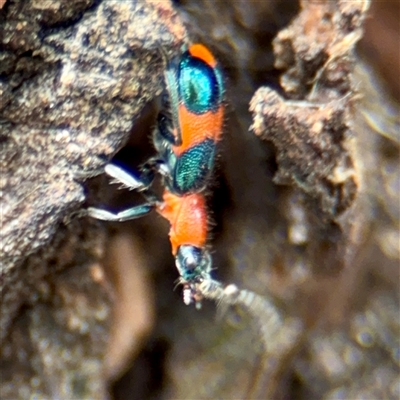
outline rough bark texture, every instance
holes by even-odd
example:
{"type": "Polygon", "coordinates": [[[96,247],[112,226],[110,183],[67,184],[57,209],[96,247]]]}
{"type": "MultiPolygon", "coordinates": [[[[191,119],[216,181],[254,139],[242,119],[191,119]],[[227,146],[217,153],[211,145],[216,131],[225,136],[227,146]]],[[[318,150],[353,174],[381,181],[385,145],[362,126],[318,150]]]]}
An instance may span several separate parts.
{"type": "Polygon", "coordinates": [[[25,398],[34,393],[44,398],[105,398],[106,384],[103,361],[110,327],[113,288],[96,281],[93,268],[103,268],[97,264],[103,253],[104,236],[95,222],[77,218],[86,198],[82,183],[89,174],[96,174],[127,140],[143,107],[161,91],[162,63],[159,47],[179,49],[184,31],[169,3],[97,1],[31,1],[4,2],[0,11],[1,69],[0,97],[1,149],[1,290],[2,296],[0,321],[2,346],[1,398],[25,398]]]}
{"type": "Polygon", "coordinates": [[[360,1],[247,2],[181,1],[173,6],[166,1],[77,0],[73,1],[0,1],[0,196],[1,218],[0,243],[1,335],[0,398],[110,398],[121,399],[188,398],[258,399],[305,398],[399,398],[399,220],[399,105],[393,102],[369,66],[371,43],[391,44],[376,29],[362,45],[366,60],[362,61],[354,50],[362,36],[369,3],[360,1]],[[177,274],[168,241],[168,226],[155,214],[126,224],[100,224],[83,216],[87,204],[119,209],[144,200],[123,191],[114,192],[105,177],[93,178],[113,156],[134,169],[153,152],[149,136],[158,111],[157,99],[163,88],[163,64],[160,47],[172,57],[186,40],[186,29],[190,40],[207,43],[221,62],[226,78],[228,114],[213,187],[210,191],[210,214],[215,221],[210,233],[216,277],[225,282],[233,282],[264,297],[266,306],[256,317],[241,307],[225,310],[215,322],[216,308],[209,301],[200,312],[182,305],[180,290],[172,291],[177,274]]]}
{"type": "MultiPolygon", "coordinates": [[[[323,3],[303,2],[303,9],[287,28],[281,31],[274,40],[275,66],[283,71],[280,81],[287,100],[271,88],[265,87],[258,90],[251,102],[250,108],[254,116],[253,130],[258,135],[274,144],[278,169],[273,182],[298,188],[297,208],[301,201],[311,203],[304,211],[311,210],[311,215],[302,216],[309,222],[303,220],[310,228],[296,233],[296,228],[292,229],[292,239],[299,244],[314,242],[309,253],[320,255],[322,246],[330,248],[324,264],[338,271],[351,261],[350,246],[358,245],[360,222],[356,217],[361,211],[356,201],[357,194],[362,191],[362,173],[357,165],[357,146],[354,142],[354,131],[352,127],[352,105],[356,96],[355,85],[351,80],[355,62],[354,46],[362,35],[361,27],[366,15],[367,3],[342,2],[334,3],[323,3]]],[[[310,264],[322,267],[315,258],[310,264]]]]}

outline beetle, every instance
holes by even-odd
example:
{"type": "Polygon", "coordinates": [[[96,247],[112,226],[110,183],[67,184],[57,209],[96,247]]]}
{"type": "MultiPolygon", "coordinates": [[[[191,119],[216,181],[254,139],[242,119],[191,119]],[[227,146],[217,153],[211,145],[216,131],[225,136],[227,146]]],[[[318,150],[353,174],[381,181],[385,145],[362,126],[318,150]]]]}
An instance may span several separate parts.
{"type": "Polygon", "coordinates": [[[206,247],[208,224],[208,214],[206,204],[206,192],[213,170],[215,162],[216,146],[222,135],[224,114],[223,94],[224,90],[222,76],[219,66],[211,52],[203,44],[194,44],[181,54],[180,59],[168,63],[165,73],[165,80],[169,101],[171,118],[164,112],[158,113],[156,129],[153,134],[153,142],[157,155],[149,160],[140,168],[139,175],[129,173],[117,165],[110,163],[105,168],[106,173],[129,188],[139,190],[147,201],[143,204],[128,209],[115,214],[109,211],[92,207],[88,207],[88,214],[97,219],[111,221],[124,221],[142,217],[155,209],[161,215],[169,221],[170,225],[169,235],[176,266],[180,275],[179,283],[183,284],[183,299],[186,304],[194,303],[200,308],[201,294],[199,288],[201,283],[212,279],[210,274],[212,262],[210,254],[206,247]],[[163,198],[161,202],[150,189],[155,176],[155,172],[161,174],[164,187],[163,198]]]}

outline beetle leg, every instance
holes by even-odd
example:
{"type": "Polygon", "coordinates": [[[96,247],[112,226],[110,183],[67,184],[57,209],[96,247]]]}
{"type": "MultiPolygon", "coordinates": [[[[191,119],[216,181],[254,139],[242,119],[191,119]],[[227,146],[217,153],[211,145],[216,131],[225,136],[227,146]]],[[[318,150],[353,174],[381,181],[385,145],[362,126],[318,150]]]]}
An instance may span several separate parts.
{"type": "Polygon", "coordinates": [[[105,166],[105,171],[108,175],[129,188],[133,190],[143,190],[150,186],[151,181],[149,185],[148,182],[136,177],[115,164],[110,163],[105,166]]]}
{"type": "Polygon", "coordinates": [[[155,208],[155,204],[146,203],[141,205],[137,206],[115,213],[102,209],[91,207],[87,208],[88,215],[92,217],[100,220],[109,221],[116,221],[120,222],[134,219],[139,218],[148,214],[155,208]]]}

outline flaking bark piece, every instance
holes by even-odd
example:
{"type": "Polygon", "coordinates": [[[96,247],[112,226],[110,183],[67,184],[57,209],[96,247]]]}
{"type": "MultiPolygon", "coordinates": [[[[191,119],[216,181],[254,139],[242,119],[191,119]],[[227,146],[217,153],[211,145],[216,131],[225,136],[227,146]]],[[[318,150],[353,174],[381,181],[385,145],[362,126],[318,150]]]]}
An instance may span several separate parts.
{"type": "Polygon", "coordinates": [[[356,90],[352,77],[356,60],[354,52],[355,45],[362,35],[362,26],[369,4],[368,0],[360,2],[301,1],[302,10],[287,28],[279,32],[273,43],[276,68],[284,70],[280,80],[283,91],[279,93],[270,88],[259,88],[249,105],[253,115],[253,131],[263,139],[272,142],[276,149],[277,172],[274,178],[275,183],[291,186],[299,195],[298,200],[307,206],[307,225],[312,228],[301,244],[308,244],[309,263],[319,268],[340,271],[342,267],[350,262],[355,244],[359,242],[361,229],[364,219],[355,217],[361,212],[359,195],[362,190],[362,172],[359,167],[359,156],[352,123],[356,90]]]}
{"type": "Polygon", "coordinates": [[[337,99],[348,94],[353,91],[351,79],[355,61],[354,54],[354,47],[362,35],[362,27],[370,2],[369,0],[357,1],[322,1],[302,0],[301,4],[302,10],[287,28],[279,32],[273,43],[275,58],[275,67],[285,72],[281,77],[281,84],[286,94],[292,98],[313,100],[322,102],[330,98],[337,99]]]}
{"type": "Polygon", "coordinates": [[[320,2],[302,1],[302,10],[289,27],[279,33],[274,41],[275,66],[285,70],[281,78],[281,83],[286,95],[297,100],[287,100],[272,89],[262,88],[257,91],[251,102],[250,108],[253,113],[254,122],[252,127],[255,133],[275,145],[277,152],[278,171],[275,177],[275,183],[292,185],[298,189],[316,203],[317,211],[330,221],[336,220],[343,212],[351,207],[358,192],[359,181],[352,145],[351,112],[354,90],[351,79],[354,63],[354,46],[362,33],[361,27],[369,2],[320,2]]]}
{"type": "Polygon", "coordinates": [[[286,101],[274,91],[268,88],[261,88],[256,94],[252,101],[251,107],[255,115],[253,127],[254,131],[264,139],[271,140],[277,148],[277,162],[279,167],[274,179],[277,184],[293,185],[317,201],[318,207],[329,219],[334,219],[344,211],[350,207],[357,194],[357,176],[351,155],[346,147],[346,143],[352,135],[346,122],[346,100],[332,101],[324,105],[316,105],[306,102],[294,102],[286,101]]]}

